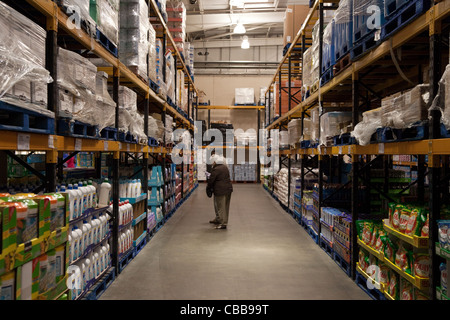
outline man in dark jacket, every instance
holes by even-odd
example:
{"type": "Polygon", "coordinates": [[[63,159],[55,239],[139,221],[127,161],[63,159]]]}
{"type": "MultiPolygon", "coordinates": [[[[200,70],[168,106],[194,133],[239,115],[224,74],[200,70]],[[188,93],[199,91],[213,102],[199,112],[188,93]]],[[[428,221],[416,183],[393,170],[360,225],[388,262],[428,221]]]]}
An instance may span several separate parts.
{"type": "Polygon", "coordinates": [[[215,229],[226,229],[228,222],[229,210],[231,195],[233,189],[228,168],[224,163],[223,157],[214,154],[213,159],[213,167],[211,175],[208,180],[207,188],[213,191],[214,197],[214,204],[216,212],[216,220],[212,222],[216,224],[215,229]]]}

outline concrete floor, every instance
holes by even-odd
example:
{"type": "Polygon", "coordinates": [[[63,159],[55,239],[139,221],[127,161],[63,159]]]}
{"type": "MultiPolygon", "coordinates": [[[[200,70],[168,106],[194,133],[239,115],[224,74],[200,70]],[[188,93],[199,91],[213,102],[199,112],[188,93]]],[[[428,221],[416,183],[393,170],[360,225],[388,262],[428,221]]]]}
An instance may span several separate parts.
{"type": "Polygon", "coordinates": [[[215,230],[209,222],[214,216],[213,200],[206,197],[205,184],[201,185],[123,271],[101,297],[102,300],[271,300],[370,300],[369,296],[360,289],[319,246],[315,244],[303,228],[279,206],[259,184],[235,184],[231,202],[228,230],[215,230]]]}

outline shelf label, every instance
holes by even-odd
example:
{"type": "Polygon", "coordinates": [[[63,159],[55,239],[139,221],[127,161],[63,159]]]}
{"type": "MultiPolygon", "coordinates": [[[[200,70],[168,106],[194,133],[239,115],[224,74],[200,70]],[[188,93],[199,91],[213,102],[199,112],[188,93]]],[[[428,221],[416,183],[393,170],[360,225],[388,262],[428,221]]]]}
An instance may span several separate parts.
{"type": "Polygon", "coordinates": [[[130,145],[128,144],[126,144],[127,148],[127,152],[131,151],[130,150],[130,145]]]}
{"type": "Polygon", "coordinates": [[[54,149],[55,148],[54,145],[54,136],[50,135],[49,134],[48,141],[48,146],[50,149],[54,149]]]}
{"type": "Polygon", "coordinates": [[[339,146],[339,155],[342,155],[342,146],[339,146]]]}
{"type": "Polygon", "coordinates": [[[384,154],[385,150],[385,148],[384,143],[380,143],[378,146],[378,153],[380,154],[384,154]]]}
{"type": "Polygon", "coordinates": [[[79,138],[75,139],[75,151],[81,151],[82,147],[82,139],[77,139],[79,138]]]}
{"type": "Polygon", "coordinates": [[[104,151],[108,151],[109,149],[108,141],[104,141],[104,151]]]}
{"type": "Polygon", "coordinates": [[[23,134],[19,133],[18,136],[17,145],[17,149],[20,150],[30,150],[30,135],[28,134],[23,134]]]}

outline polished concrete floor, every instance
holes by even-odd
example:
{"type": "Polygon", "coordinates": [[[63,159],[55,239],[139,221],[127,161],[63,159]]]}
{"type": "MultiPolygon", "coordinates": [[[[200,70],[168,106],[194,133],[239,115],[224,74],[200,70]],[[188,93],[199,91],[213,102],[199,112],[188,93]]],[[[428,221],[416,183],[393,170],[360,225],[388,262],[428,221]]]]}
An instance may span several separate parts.
{"type": "Polygon", "coordinates": [[[278,203],[258,184],[234,184],[234,191],[232,195],[228,230],[215,230],[209,222],[214,216],[213,200],[206,197],[204,183],[200,186],[123,271],[100,298],[104,300],[155,300],[320,300],[324,299],[355,300],[370,299],[309,236],[306,232],[294,219],[281,209],[278,203]]]}

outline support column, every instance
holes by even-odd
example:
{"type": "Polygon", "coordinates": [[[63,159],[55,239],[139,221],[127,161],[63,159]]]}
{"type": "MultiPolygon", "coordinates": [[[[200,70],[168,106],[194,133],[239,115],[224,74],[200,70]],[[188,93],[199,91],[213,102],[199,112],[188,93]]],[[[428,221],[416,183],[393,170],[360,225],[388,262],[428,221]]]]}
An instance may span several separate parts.
{"type": "Polygon", "coordinates": [[[119,274],[118,246],[119,226],[119,168],[120,152],[116,150],[113,154],[113,166],[112,189],[113,215],[112,219],[113,223],[112,232],[112,265],[115,269],[116,274],[119,274]]]}
{"type": "Polygon", "coordinates": [[[358,191],[359,177],[358,179],[360,163],[359,162],[359,156],[353,155],[352,160],[352,172],[351,195],[351,213],[352,219],[351,242],[351,276],[354,281],[356,277],[356,264],[358,260],[357,234],[356,222],[358,219],[358,191]]]}
{"type": "Polygon", "coordinates": [[[58,153],[55,149],[51,151],[47,151],[46,156],[46,175],[45,186],[46,192],[56,192],[57,177],[56,175],[57,173],[58,153]]]}

